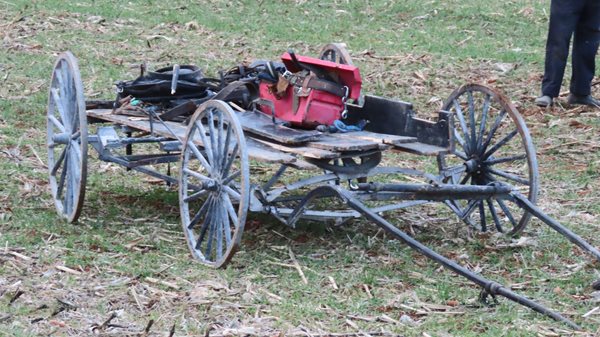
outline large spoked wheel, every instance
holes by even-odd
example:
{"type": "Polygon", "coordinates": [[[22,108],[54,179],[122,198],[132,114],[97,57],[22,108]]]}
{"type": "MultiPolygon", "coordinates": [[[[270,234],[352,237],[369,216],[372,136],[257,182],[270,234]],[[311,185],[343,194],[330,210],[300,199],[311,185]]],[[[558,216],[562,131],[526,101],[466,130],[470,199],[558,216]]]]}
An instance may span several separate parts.
{"type": "Polygon", "coordinates": [[[341,43],[331,43],[324,46],[320,52],[319,59],[333,62],[341,64],[353,65],[353,63],[350,55],[346,48],[345,44],[341,43]]]}
{"type": "Polygon", "coordinates": [[[249,178],[249,165],[245,138],[240,124],[233,110],[224,101],[212,100],[199,107],[191,119],[186,134],[185,144],[183,146],[180,172],[179,197],[182,226],[192,255],[203,264],[217,268],[224,266],[235,253],[240,243],[248,210],[250,189],[249,178]]]}
{"type": "Polygon", "coordinates": [[[83,88],[77,60],[69,51],[61,54],[55,64],[51,80],[47,111],[47,143],[49,178],[52,196],[58,213],[70,222],[75,222],[79,217],[84,200],[87,171],[87,121],[83,88]]]}
{"type": "MultiPolygon", "coordinates": [[[[445,178],[445,182],[455,184],[487,185],[497,182],[507,183],[513,186],[533,203],[536,202],[538,190],[538,169],[534,146],[524,121],[512,103],[502,94],[482,85],[468,84],[456,89],[444,104],[442,110],[454,112],[454,122],[453,129],[456,148],[454,152],[437,156],[440,172],[445,178]]],[[[531,215],[513,203],[503,200],[448,200],[447,205],[468,224],[482,231],[494,228],[498,231],[512,235],[519,233],[526,227],[531,215]]]]}

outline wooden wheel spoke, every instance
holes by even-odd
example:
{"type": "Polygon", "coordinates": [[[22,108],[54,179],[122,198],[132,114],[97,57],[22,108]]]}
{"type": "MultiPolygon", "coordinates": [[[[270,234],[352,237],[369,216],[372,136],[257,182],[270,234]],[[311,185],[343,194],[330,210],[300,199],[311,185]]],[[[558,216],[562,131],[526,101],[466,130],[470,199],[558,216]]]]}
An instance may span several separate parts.
{"type": "Polygon", "coordinates": [[[488,199],[486,202],[487,204],[496,228],[498,232],[504,233],[504,229],[503,229],[502,225],[492,201],[493,200],[488,199]]]}
{"type": "Polygon", "coordinates": [[[61,152],[53,167],[52,168],[50,175],[53,176],[55,176],[58,170],[65,159],[67,151],[68,151],[68,146],[65,146],[65,147],[61,152]]]}
{"type": "Polygon", "coordinates": [[[494,153],[499,149],[506,144],[511,140],[515,137],[514,136],[518,134],[518,129],[517,131],[516,129],[511,132],[503,137],[499,142],[495,144],[484,154],[483,158],[487,158],[494,153]]]}
{"type": "Polygon", "coordinates": [[[218,211],[217,201],[215,199],[214,201],[214,206],[211,210],[211,212],[207,215],[210,219],[209,231],[208,236],[207,242],[204,255],[206,259],[210,260],[212,250],[213,242],[215,238],[215,233],[217,225],[217,222],[215,218],[218,211]]]}
{"type": "Polygon", "coordinates": [[[500,199],[496,199],[497,202],[500,207],[505,215],[509,220],[513,227],[513,228],[517,227],[517,223],[511,212],[504,202],[500,199]]]}
{"type": "Polygon", "coordinates": [[[71,133],[71,138],[77,138],[79,134],[78,133],[79,131],[77,127],[79,123],[79,117],[77,112],[72,116],[71,129],[70,127],[71,133]]]}
{"type": "Polygon", "coordinates": [[[503,109],[500,113],[496,118],[486,138],[486,139],[482,145],[479,153],[483,153],[485,150],[489,145],[492,140],[494,135],[498,129],[507,113],[506,110],[503,109]]]}
{"type": "MultiPolygon", "coordinates": [[[[199,120],[195,121],[195,125],[197,129],[199,132],[203,146],[207,154],[208,158],[207,158],[209,163],[213,163],[214,161],[210,142],[208,140],[206,137],[206,131],[203,125],[199,120]]],[[[207,168],[211,167],[209,164],[207,168]]]]}
{"type": "Polygon", "coordinates": [[[70,214],[73,209],[74,194],[73,196],[75,184],[75,178],[74,176],[76,169],[73,158],[71,158],[72,154],[72,151],[69,151],[67,154],[68,161],[65,162],[65,166],[69,165],[67,170],[65,182],[66,184],[66,191],[64,199],[63,198],[64,203],[63,203],[66,214],[70,214]]]}
{"type": "Polygon", "coordinates": [[[211,207],[213,202],[213,197],[209,196],[205,202],[203,204],[200,209],[194,216],[190,221],[188,225],[188,229],[191,229],[198,223],[211,207]]]}
{"type": "Polygon", "coordinates": [[[212,154],[212,158],[210,163],[213,169],[218,169],[221,155],[217,146],[218,146],[216,138],[214,123],[214,117],[213,110],[209,108],[208,113],[207,122],[209,130],[210,146],[212,154]]]}
{"type": "Polygon", "coordinates": [[[223,219],[223,213],[222,200],[219,200],[214,210],[215,214],[215,218],[214,221],[215,225],[216,255],[216,260],[220,260],[223,255],[223,235],[224,237],[223,228],[225,225],[225,219],[223,219]]]}
{"type": "MultiPolygon", "coordinates": [[[[80,171],[79,160],[75,160],[75,158],[71,158],[70,162],[71,164],[71,168],[67,174],[67,178],[69,178],[68,193],[70,197],[71,203],[71,207],[75,201],[75,189],[80,183],[80,171]]],[[[71,156],[76,156],[76,152],[70,151],[71,156]]]]}
{"type": "Polygon", "coordinates": [[[224,194],[223,197],[224,201],[224,205],[230,218],[233,223],[235,227],[237,227],[239,223],[238,217],[234,207],[228,195],[224,194]]]}
{"type": "Polygon", "coordinates": [[[214,164],[220,169],[222,169],[223,158],[224,157],[226,157],[227,153],[223,145],[224,141],[224,134],[223,136],[224,130],[224,120],[223,113],[219,110],[218,109],[217,118],[218,116],[217,135],[217,147],[216,145],[217,150],[223,157],[221,157],[219,161],[214,164]]]}
{"type": "Polygon", "coordinates": [[[466,184],[472,176],[473,175],[469,172],[466,173],[466,174],[460,182],[459,184],[462,185],[466,184]]]}
{"type": "Polygon", "coordinates": [[[492,165],[503,163],[506,163],[521,160],[523,160],[527,158],[527,154],[520,154],[522,155],[518,155],[503,157],[495,158],[491,157],[485,160],[483,164],[492,165]]]}
{"type": "Polygon", "coordinates": [[[64,188],[66,175],[68,170],[68,160],[69,162],[68,150],[65,154],[64,164],[61,173],[58,183],[56,197],[58,199],[60,199],[64,188]]]}
{"type": "Polygon", "coordinates": [[[224,176],[228,176],[229,174],[229,172],[235,159],[238,155],[239,148],[239,144],[236,143],[233,150],[229,156],[225,165],[225,166],[222,171],[222,175],[224,176]]]}
{"type": "Polygon", "coordinates": [[[187,203],[194,201],[200,198],[209,192],[206,190],[200,190],[184,198],[183,201],[187,203]]]}
{"type": "MultiPolygon", "coordinates": [[[[211,226],[212,222],[212,211],[213,207],[211,207],[213,203],[211,200],[211,204],[209,207],[209,211],[208,209],[207,214],[204,218],[204,220],[198,237],[195,245],[195,249],[200,251],[202,247],[202,244],[206,235],[206,234],[211,226]]],[[[209,234],[209,240],[211,239],[209,234]]]]}
{"type": "Polygon", "coordinates": [[[470,128],[471,133],[470,136],[471,144],[470,142],[469,147],[474,151],[476,148],[477,138],[476,134],[477,132],[476,128],[475,113],[475,108],[474,103],[473,92],[468,90],[467,94],[468,108],[469,108],[470,128]]]}
{"type": "MultiPolygon", "coordinates": [[[[227,208],[226,201],[227,200],[224,200],[229,198],[224,194],[222,194],[222,198],[223,205],[220,209],[222,213],[223,225],[223,229],[225,240],[226,246],[228,247],[231,245],[232,237],[230,221],[227,208]]],[[[235,227],[235,222],[234,225],[235,227]]]]}
{"type": "Polygon", "coordinates": [[[212,171],[211,165],[209,164],[207,160],[202,154],[196,146],[191,140],[188,140],[187,144],[189,149],[191,150],[195,157],[199,160],[202,165],[208,172],[212,171]]]}
{"type": "Polygon", "coordinates": [[[66,132],[65,128],[62,124],[56,117],[52,115],[48,115],[48,118],[51,123],[60,130],[61,133],[65,133],[66,132]]]}
{"type": "Polygon", "coordinates": [[[228,125],[225,140],[223,144],[223,148],[222,152],[223,154],[222,161],[220,164],[221,171],[223,172],[225,168],[227,161],[229,149],[229,145],[230,145],[232,130],[228,125]]]}
{"type": "Polygon", "coordinates": [[[477,205],[479,200],[469,200],[469,201],[462,213],[461,218],[466,219],[471,215],[477,205]]]}
{"type": "Polygon", "coordinates": [[[61,61],[60,68],[57,73],[57,77],[61,91],[61,96],[67,99],[72,96],[74,96],[72,90],[71,86],[73,79],[70,73],[69,65],[65,61],[61,61]]]}
{"type": "MultiPolygon", "coordinates": [[[[67,109],[64,105],[64,101],[60,96],[59,92],[57,88],[52,88],[51,90],[51,94],[54,101],[54,105],[58,111],[62,121],[64,122],[64,125],[69,125],[70,120],[66,109],[67,109]]],[[[66,131],[61,131],[64,132],[66,131]]]]}
{"type": "Polygon", "coordinates": [[[482,232],[486,232],[487,230],[487,223],[486,219],[484,203],[483,200],[478,200],[479,215],[480,215],[481,228],[482,232]]]}
{"type": "Polygon", "coordinates": [[[77,162],[78,164],[81,160],[82,156],[80,146],[80,144],[76,141],[71,140],[70,143],[70,150],[76,158],[77,160],[76,164],[77,162]]]}
{"type": "Polygon", "coordinates": [[[239,170],[236,171],[225,178],[222,182],[224,185],[228,185],[229,184],[235,179],[241,175],[241,171],[239,170]]]}
{"type": "Polygon", "coordinates": [[[508,179],[512,181],[520,183],[520,184],[529,186],[530,184],[529,180],[511,173],[506,172],[502,170],[489,167],[486,169],[491,173],[498,176],[508,179]]]}
{"type": "Polygon", "coordinates": [[[464,139],[462,138],[456,128],[453,129],[454,137],[456,141],[464,150],[468,152],[467,147],[467,146],[464,139]]]}
{"type": "Polygon", "coordinates": [[[62,63],[61,61],[60,68],[61,68],[60,71],[56,71],[55,76],[56,74],[55,79],[57,80],[59,88],[66,88],[66,84],[67,82],[64,78],[64,72],[62,68],[62,63]]]}
{"type": "Polygon", "coordinates": [[[465,155],[467,154],[461,151],[456,151],[455,149],[454,153],[455,155],[463,160],[465,160],[465,161],[469,159],[467,155],[465,155]]]}
{"type": "Polygon", "coordinates": [[[214,180],[193,170],[186,168],[182,169],[185,173],[190,175],[202,181],[212,181],[214,180]]]}
{"type": "Polygon", "coordinates": [[[488,94],[486,94],[483,106],[482,113],[480,121],[480,124],[479,133],[477,137],[477,148],[480,152],[483,141],[484,133],[485,133],[488,114],[490,106],[490,102],[491,96],[488,94]]]}
{"type": "Polygon", "coordinates": [[[223,190],[227,192],[227,194],[237,201],[241,200],[241,197],[239,193],[231,188],[230,186],[225,185],[224,187],[223,185],[223,190]]]}
{"type": "Polygon", "coordinates": [[[463,112],[458,101],[459,100],[454,99],[453,101],[456,113],[456,115],[458,118],[460,127],[461,127],[464,137],[464,145],[467,145],[464,148],[467,153],[471,152],[469,145],[471,142],[469,138],[469,130],[467,127],[463,112]]]}

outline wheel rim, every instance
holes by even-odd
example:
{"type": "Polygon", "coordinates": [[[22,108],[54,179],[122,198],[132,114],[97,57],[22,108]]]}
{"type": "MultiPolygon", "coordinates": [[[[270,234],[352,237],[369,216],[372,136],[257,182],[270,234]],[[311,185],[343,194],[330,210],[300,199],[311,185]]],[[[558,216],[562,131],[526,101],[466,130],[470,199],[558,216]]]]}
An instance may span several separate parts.
{"type": "Polygon", "coordinates": [[[180,173],[179,196],[182,226],[186,236],[188,245],[193,256],[202,263],[217,268],[225,265],[235,253],[241,240],[249,202],[249,167],[245,140],[242,129],[232,109],[223,101],[209,101],[199,108],[191,119],[186,134],[186,140],[183,147],[180,173]],[[203,148],[197,144],[204,144],[203,148]]]}
{"type": "Polygon", "coordinates": [[[58,214],[64,217],[70,222],[75,222],[79,217],[84,198],[87,172],[87,121],[82,82],[76,58],[68,51],[59,56],[53,71],[49,93],[47,112],[47,140],[49,179],[52,194],[58,214]]]}
{"type": "Polygon", "coordinates": [[[352,59],[344,44],[340,43],[331,43],[324,46],[320,52],[319,59],[333,62],[341,64],[353,65],[352,59]]]}
{"type": "MultiPolygon", "coordinates": [[[[537,200],[538,184],[538,170],[535,149],[525,122],[511,102],[503,95],[485,86],[470,84],[455,90],[441,108],[454,113],[454,125],[453,129],[456,149],[450,154],[438,155],[438,164],[446,183],[459,184],[486,185],[498,181],[513,185],[534,204],[537,200]],[[452,168],[466,167],[466,171],[454,174],[452,168]]],[[[468,224],[483,231],[493,228],[498,231],[513,235],[522,231],[528,223],[531,215],[514,204],[506,201],[489,199],[483,200],[447,201],[448,206],[468,224]]]]}

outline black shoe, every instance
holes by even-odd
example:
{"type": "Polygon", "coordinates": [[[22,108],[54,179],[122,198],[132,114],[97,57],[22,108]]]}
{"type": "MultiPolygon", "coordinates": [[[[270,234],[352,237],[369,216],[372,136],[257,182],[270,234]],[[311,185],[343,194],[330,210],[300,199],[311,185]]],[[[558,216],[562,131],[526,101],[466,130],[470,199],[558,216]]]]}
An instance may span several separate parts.
{"type": "Polygon", "coordinates": [[[573,94],[569,94],[568,99],[568,103],[572,105],[585,105],[600,108],[600,100],[595,99],[594,97],[590,95],[584,96],[578,96],[573,94]]]}

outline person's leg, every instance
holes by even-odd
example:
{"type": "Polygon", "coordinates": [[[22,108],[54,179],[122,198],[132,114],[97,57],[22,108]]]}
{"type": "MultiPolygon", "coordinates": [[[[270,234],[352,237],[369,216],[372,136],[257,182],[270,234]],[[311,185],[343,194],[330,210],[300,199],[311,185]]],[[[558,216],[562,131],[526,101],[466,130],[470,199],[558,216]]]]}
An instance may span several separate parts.
{"type": "Polygon", "coordinates": [[[572,62],[572,74],[570,88],[571,93],[577,96],[586,96],[590,94],[591,90],[591,85],[595,72],[595,60],[600,41],[600,1],[596,0],[587,0],[582,12],[581,17],[576,27],[573,43],[572,62]]]}
{"type": "Polygon", "coordinates": [[[574,32],[580,17],[581,11],[586,0],[552,0],[549,28],[546,48],[544,76],[542,83],[542,96],[558,97],[569,52],[570,39],[574,32]]]}

